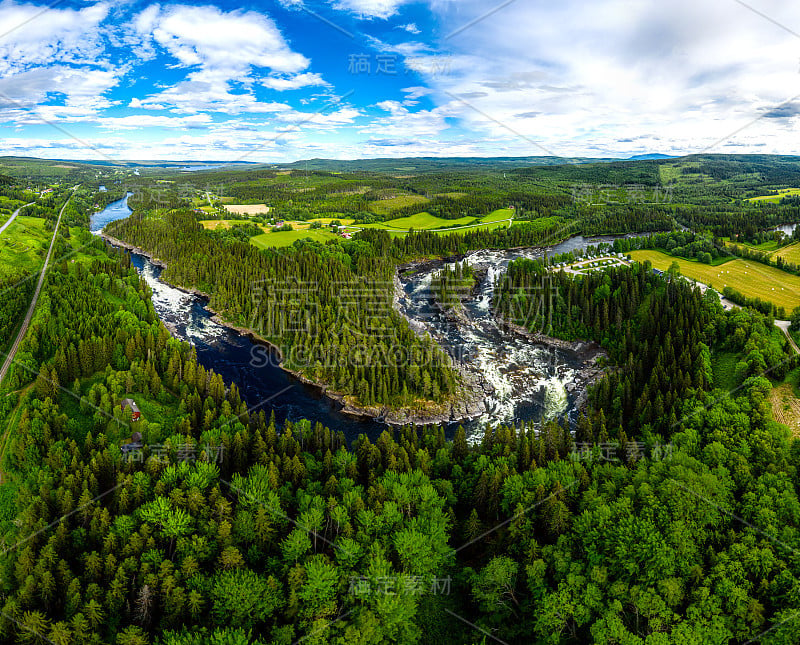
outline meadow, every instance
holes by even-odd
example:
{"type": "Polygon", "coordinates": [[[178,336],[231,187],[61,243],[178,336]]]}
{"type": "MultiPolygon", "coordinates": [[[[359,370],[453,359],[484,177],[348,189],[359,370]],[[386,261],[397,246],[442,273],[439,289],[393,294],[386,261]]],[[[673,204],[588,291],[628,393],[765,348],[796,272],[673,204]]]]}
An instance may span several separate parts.
{"type": "Polygon", "coordinates": [[[425,204],[431,200],[421,195],[410,194],[408,195],[401,195],[389,198],[382,199],[372,202],[369,209],[376,214],[381,215],[388,215],[396,210],[410,206],[425,204]]]}
{"type": "Polygon", "coordinates": [[[328,230],[322,229],[317,229],[313,230],[299,230],[276,232],[269,232],[250,238],[250,243],[255,246],[262,249],[266,248],[285,247],[291,246],[295,241],[308,238],[318,242],[324,243],[330,240],[337,239],[337,235],[328,230]]]}
{"type": "Polygon", "coordinates": [[[416,230],[431,230],[444,229],[445,233],[451,232],[455,229],[466,227],[471,229],[484,228],[488,230],[508,225],[508,220],[513,218],[514,211],[510,209],[499,209],[480,218],[470,217],[464,217],[456,219],[445,219],[423,212],[407,217],[391,220],[386,222],[360,225],[364,228],[379,228],[396,232],[406,232],[412,228],[416,230]]]}
{"type": "Polygon", "coordinates": [[[739,291],[746,296],[769,301],[779,307],[784,306],[787,312],[800,305],[800,277],[792,275],[773,267],[741,259],[736,259],[717,267],[679,258],[654,250],[640,250],[630,252],[630,256],[639,262],[650,261],[655,269],[667,270],[673,262],[677,262],[682,275],[710,286],[721,292],[726,285],[739,291]]]}
{"type": "Polygon", "coordinates": [[[21,270],[27,273],[38,270],[52,235],[51,231],[46,231],[44,227],[44,219],[22,216],[18,216],[12,224],[0,236],[0,274],[15,273],[21,270]]]}
{"type": "Polygon", "coordinates": [[[781,189],[777,190],[778,195],[766,195],[753,197],[746,200],[752,202],[759,202],[761,201],[775,203],[779,203],[783,197],[800,195],[800,188],[788,188],[786,189],[781,189]]]}
{"type": "Polygon", "coordinates": [[[239,215],[253,216],[260,215],[269,214],[270,208],[264,204],[241,204],[237,205],[231,204],[226,204],[225,209],[230,212],[239,215]]]}
{"type": "Polygon", "coordinates": [[[773,254],[777,257],[780,257],[789,262],[800,265],[800,243],[794,243],[780,249],[777,253],[773,254]]]}

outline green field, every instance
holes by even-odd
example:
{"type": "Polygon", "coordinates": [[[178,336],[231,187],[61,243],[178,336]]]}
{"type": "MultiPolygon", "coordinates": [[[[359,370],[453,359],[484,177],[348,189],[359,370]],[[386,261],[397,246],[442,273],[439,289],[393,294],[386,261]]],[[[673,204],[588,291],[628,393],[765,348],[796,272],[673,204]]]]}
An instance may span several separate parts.
{"type": "Polygon", "coordinates": [[[800,243],[795,243],[784,247],[775,254],[776,257],[780,257],[789,262],[800,265],[800,243]]]}
{"type": "Polygon", "coordinates": [[[22,216],[18,216],[0,237],[0,273],[17,273],[21,270],[27,273],[38,270],[43,261],[52,233],[44,229],[44,219],[22,216]]]}
{"type": "Polygon", "coordinates": [[[381,228],[389,231],[406,232],[412,228],[416,230],[433,230],[447,228],[443,232],[451,232],[453,228],[466,227],[471,227],[464,230],[470,230],[482,228],[489,229],[497,228],[508,225],[507,220],[513,217],[514,211],[510,209],[500,209],[482,217],[464,217],[456,219],[443,219],[426,212],[419,213],[412,216],[396,219],[381,223],[362,225],[363,228],[381,228]],[[475,225],[476,221],[480,225],[475,225]]]}
{"type": "Polygon", "coordinates": [[[394,197],[379,200],[375,201],[370,204],[370,210],[379,215],[386,215],[402,208],[417,205],[427,204],[431,200],[421,195],[411,194],[409,195],[401,195],[394,197]]]}
{"type": "Polygon", "coordinates": [[[314,230],[300,230],[277,232],[270,232],[250,238],[250,243],[259,248],[264,248],[285,247],[290,246],[297,240],[308,238],[322,243],[339,238],[336,234],[324,229],[318,229],[314,230]]]}
{"type": "Polygon", "coordinates": [[[673,257],[659,251],[649,250],[630,251],[631,258],[641,262],[649,260],[656,269],[667,270],[674,260],[678,263],[682,275],[709,285],[721,292],[725,286],[731,286],[746,296],[769,301],[779,307],[784,306],[789,313],[794,307],[800,306],[800,277],[789,274],[773,267],[741,259],[734,260],[717,267],[673,257]]]}
{"type": "Polygon", "coordinates": [[[365,228],[381,228],[406,231],[412,228],[416,230],[423,230],[439,228],[446,226],[460,226],[467,225],[473,222],[477,218],[467,217],[451,220],[447,220],[430,214],[426,212],[422,212],[411,216],[395,219],[382,223],[369,224],[362,226],[365,228]]]}
{"type": "MultiPolygon", "coordinates": [[[[276,233],[270,232],[251,238],[251,243],[260,248],[291,246],[296,240],[307,238],[323,242],[339,237],[329,230],[323,229],[312,230],[308,228],[310,221],[318,221],[326,225],[337,219],[353,233],[366,228],[386,230],[391,237],[402,237],[412,228],[416,230],[432,230],[438,234],[447,234],[455,232],[483,229],[489,230],[508,226],[508,219],[514,215],[512,209],[500,209],[480,218],[467,217],[454,220],[446,220],[427,213],[420,213],[412,216],[381,223],[363,224],[355,224],[353,219],[337,218],[316,218],[307,222],[290,222],[295,229],[294,231],[276,233]],[[477,220],[479,225],[472,224],[477,220]],[[442,229],[443,225],[450,228],[442,229]]],[[[205,228],[227,227],[226,220],[201,221],[205,228]]]]}
{"type": "Polygon", "coordinates": [[[788,188],[786,189],[779,189],[777,195],[764,195],[750,198],[746,200],[753,202],[762,201],[774,203],[779,203],[782,198],[786,196],[793,196],[800,195],[800,188],[788,188]]]}
{"type": "Polygon", "coordinates": [[[345,226],[353,224],[354,220],[352,218],[340,217],[334,217],[329,217],[315,218],[308,221],[311,222],[319,222],[324,225],[328,225],[335,221],[339,221],[341,225],[345,226]]]}

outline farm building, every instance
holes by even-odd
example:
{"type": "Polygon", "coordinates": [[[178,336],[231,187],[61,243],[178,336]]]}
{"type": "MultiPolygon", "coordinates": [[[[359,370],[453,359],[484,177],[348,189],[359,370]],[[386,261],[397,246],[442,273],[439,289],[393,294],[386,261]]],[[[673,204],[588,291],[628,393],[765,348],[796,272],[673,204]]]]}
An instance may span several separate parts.
{"type": "Polygon", "coordinates": [[[135,402],[129,398],[125,398],[121,403],[121,409],[124,410],[129,407],[132,417],[132,421],[137,421],[141,418],[141,413],[138,407],[135,402]]]}

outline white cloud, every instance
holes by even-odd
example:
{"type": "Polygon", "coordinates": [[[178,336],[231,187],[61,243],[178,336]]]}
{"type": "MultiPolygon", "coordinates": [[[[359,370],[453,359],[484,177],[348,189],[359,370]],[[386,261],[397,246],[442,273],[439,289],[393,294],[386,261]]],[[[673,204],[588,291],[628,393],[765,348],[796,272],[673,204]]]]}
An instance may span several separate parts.
{"type": "Polygon", "coordinates": [[[137,16],[134,23],[146,46],[162,48],[177,60],[176,66],[192,69],[183,81],[158,93],[136,100],[135,106],[152,109],[162,109],[166,106],[183,113],[194,113],[207,110],[235,114],[245,112],[272,112],[288,109],[285,105],[257,100],[252,89],[255,82],[268,89],[281,91],[326,83],[319,74],[306,71],[311,61],[291,49],[272,19],[263,14],[251,11],[223,12],[215,7],[195,7],[180,5],[166,7],[150,6],[137,16]],[[234,83],[241,86],[234,90],[234,83]]]}
{"type": "Polygon", "coordinates": [[[389,115],[375,116],[367,127],[361,128],[360,133],[368,135],[370,139],[390,140],[395,139],[406,141],[411,140],[432,139],[451,127],[445,119],[455,113],[452,105],[448,104],[429,110],[410,111],[403,103],[393,100],[386,100],[379,103],[375,106],[389,115]]]}
{"type": "Polygon", "coordinates": [[[421,33],[421,31],[415,23],[410,23],[403,25],[399,25],[398,28],[412,34],[417,35],[421,33]]]}
{"type": "Polygon", "coordinates": [[[161,110],[168,108],[176,112],[190,114],[209,111],[229,114],[252,113],[273,113],[292,109],[287,103],[259,101],[250,91],[234,93],[228,83],[220,83],[196,78],[190,74],[189,80],[183,81],[159,93],[146,97],[132,99],[130,106],[144,109],[161,110]]]}
{"type": "Polygon", "coordinates": [[[273,21],[266,15],[251,11],[224,12],[213,6],[198,7],[179,5],[173,5],[166,7],[149,7],[137,20],[137,27],[144,37],[150,36],[173,56],[185,67],[199,66],[204,74],[217,80],[226,80],[247,77],[253,67],[263,67],[279,73],[297,73],[306,69],[310,61],[304,56],[291,50],[273,21]]]}
{"type": "Polygon", "coordinates": [[[336,110],[330,112],[323,110],[314,113],[310,113],[299,111],[295,111],[280,113],[275,115],[276,120],[291,124],[289,127],[302,128],[308,127],[315,128],[328,128],[341,126],[351,124],[359,117],[363,115],[361,111],[350,106],[344,106],[336,110]]]}
{"type": "Polygon", "coordinates": [[[103,117],[98,120],[102,127],[112,130],[126,130],[146,128],[183,128],[192,129],[208,127],[213,121],[208,114],[198,114],[184,117],[178,117],[147,115],[133,115],[122,117],[103,117]]]}
{"type": "MultiPolygon", "coordinates": [[[[93,69],[78,69],[65,66],[52,67],[40,67],[19,73],[0,79],[0,103],[17,115],[13,120],[17,122],[30,122],[32,116],[31,110],[51,120],[85,120],[94,116],[98,111],[113,105],[104,95],[118,83],[117,72],[93,69]],[[53,100],[59,100],[61,105],[43,105],[53,100]],[[24,108],[23,112],[19,112],[20,108],[24,108]]],[[[7,110],[2,110],[6,117],[11,116],[7,110]]]]}
{"type": "Polygon", "coordinates": [[[80,10],[54,8],[43,10],[42,6],[30,4],[19,4],[8,1],[0,3],[0,30],[3,34],[0,38],[0,75],[4,76],[40,65],[58,63],[87,64],[95,65],[103,51],[102,39],[99,33],[99,26],[108,14],[107,4],[99,3],[80,10]]]}
{"type": "Polygon", "coordinates": [[[335,8],[351,12],[362,18],[375,18],[386,19],[398,13],[399,7],[410,1],[408,0],[330,0],[335,8]]]}
{"type": "MultiPolygon", "coordinates": [[[[421,63],[415,66],[441,102],[450,102],[454,93],[470,103],[459,107],[463,128],[504,141],[502,150],[533,154],[544,154],[529,141],[536,141],[557,152],[570,155],[590,152],[642,152],[652,145],[665,152],[699,150],[736,130],[796,93],[798,75],[797,38],[740,5],[724,0],[631,3],[625,0],[512,3],[471,27],[461,29],[487,10],[481,0],[461,0],[457,3],[435,3],[444,34],[457,33],[443,42],[443,52],[453,52],[448,68],[437,72],[421,63]],[[513,135],[507,127],[524,136],[513,135]]],[[[774,149],[789,152],[799,144],[798,136],[785,128],[788,117],[763,120],[745,131],[764,137],[774,149]]],[[[800,30],[800,5],[761,0],[758,9],[791,29],[800,30]]],[[[744,131],[736,140],[747,141],[744,131]]]]}
{"type": "Polygon", "coordinates": [[[285,77],[268,76],[260,79],[260,83],[267,88],[280,91],[298,89],[303,87],[312,86],[328,85],[318,73],[301,73],[293,76],[285,77]]]}

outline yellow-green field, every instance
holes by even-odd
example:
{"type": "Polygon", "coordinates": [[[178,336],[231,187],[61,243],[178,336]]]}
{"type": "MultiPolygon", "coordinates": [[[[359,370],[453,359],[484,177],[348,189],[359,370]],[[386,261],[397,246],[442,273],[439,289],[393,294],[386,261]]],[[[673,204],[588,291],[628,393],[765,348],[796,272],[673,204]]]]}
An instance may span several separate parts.
{"type": "Polygon", "coordinates": [[[15,273],[20,269],[28,272],[37,270],[41,265],[53,232],[44,230],[44,219],[24,216],[18,216],[0,236],[0,273],[15,273]]]}
{"type": "Polygon", "coordinates": [[[666,163],[659,165],[659,173],[661,183],[666,185],[674,181],[676,182],[680,181],[683,176],[681,172],[683,168],[689,167],[694,168],[700,168],[700,162],[679,162],[677,163],[666,163]]]}
{"type": "Polygon", "coordinates": [[[741,259],[736,259],[716,267],[671,256],[656,250],[640,250],[630,252],[631,257],[639,262],[650,261],[655,269],[667,270],[674,261],[678,263],[682,275],[710,286],[721,292],[727,286],[731,286],[746,296],[769,301],[779,307],[784,306],[789,313],[794,307],[800,306],[800,277],[789,274],[773,267],[741,259]]]}
{"type": "MultiPolygon", "coordinates": [[[[433,231],[439,234],[448,234],[456,232],[507,227],[515,212],[510,209],[500,209],[480,218],[468,217],[452,220],[446,220],[427,213],[420,213],[412,216],[381,223],[365,224],[355,224],[353,219],[329,217],[302,222],[288,221],[293,227],[294,231],[274,233],[266,226],[261,226],[265,233],[250,239],[251,243],[260,248],[289,246],[296,240],[308,237],[323,242],[338,237],[328,229],[310,229],[311,221],[317,221],[326,226],[336,219],[353,234],[364,228],[382,229],[387,231],[391,237],[400,237],[406,235],[409,229],[422,230],[437,229],[444,226],[455,227],[433,231]],[[477,219],[478,225],[473,224],[477,219]]],[[[227,228],[238,220],[208,220],[200,222],[207,229],[227,228]]]]}
{"type": "Polygon", "coordinates": [[[412,195],[401,195],[394,197],[378,200],[370,204],[370,210],[375,213],[381,215],[385,215],[405,207],[424,204],[430,201],[429,199],[420,195],[410,194],[412,195]]]}
{"type": "Polygon", "coordinates": [[[777,191],[778,195],[767,195],[750,198],[745,201],[763,201],[777,203],[785,196],[791,196],[800,195],[800,188],[789,188],[787,189],[781,189],[777,191]]]}
{"type": "Polygon", "coordinates": [[[308,221],[313,222],[319,222],[324,225],[328,225],[335,221],[339,221],[342,226],[352,225],[354,221],[352,218],[334,217],[325,217],[323,218],[315,218],[308,221]]]}
{"type": "Polygon", "coordinates": [[[800,265],[800,243],[795,243],[788,246],[784,247],[773,255],[780,257],[789,262],[800,265]]]}
{"type": "Polygon", "coordinates": [[[514,211],[510,209],[500,209],[482,217],[464,217],[456,219],[444,219],[425,212],[419,213],[412,216],[396,219],[381,223],[363,225],[362,228],[380,228],[397,232],[406,232],[412,228],[416,230],[428,230],[449,227],[442,233],[449,233],[454,228],[470,226],[474,229],[479,228],[491,229],[509,225],[507,220],[513,217],[514,211]],[[473,226],[476,221],[485,226],[473,226]]]}
{"type": "Polygon", "coordinates": [[[245,220],[219,220],[215,219],[213,220],[200,220],[199,223],[206,229],[210,230],[227,229],[234,225],[252,224],[252,222],[245,220]]]}
{"type": "Polygon", "coordinates": [[[250,243],[259,248],[270,248],[291,246],[297,240],[308,238],[323,243],[337,238],[337,236],[328,230],[320,229],[314,230],[299,230],[276,232],[270,232],[250,238],[250,243]]]}

